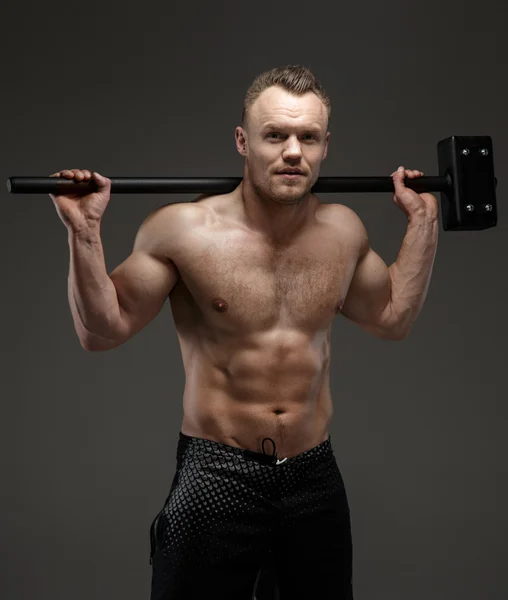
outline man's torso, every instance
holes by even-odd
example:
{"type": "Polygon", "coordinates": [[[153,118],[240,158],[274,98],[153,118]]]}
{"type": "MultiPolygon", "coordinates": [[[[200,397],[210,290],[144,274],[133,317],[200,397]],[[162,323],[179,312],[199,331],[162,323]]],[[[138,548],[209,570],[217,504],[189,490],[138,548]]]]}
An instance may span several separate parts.
{"type": "Polygon", "coordinates": [[[274,439],[279,457],[291,457],[315,446],[328,438],[328,430],[333,414],[329,382],[331,326],[343,303],[359,257],[361,239],[351,224],[349,209],[340,205],[319,204],[313,218],[289,244],[275,245],[247,227],[241,218],[237,193],[200,199],[195,205],[205,210],[203,225],[179,234],[177,243],[168,242],[168,255],[181,275],[170,295],[171,308],[181,348],[186,377],[182,433],[260,452],[263,437],[274,439]]]}

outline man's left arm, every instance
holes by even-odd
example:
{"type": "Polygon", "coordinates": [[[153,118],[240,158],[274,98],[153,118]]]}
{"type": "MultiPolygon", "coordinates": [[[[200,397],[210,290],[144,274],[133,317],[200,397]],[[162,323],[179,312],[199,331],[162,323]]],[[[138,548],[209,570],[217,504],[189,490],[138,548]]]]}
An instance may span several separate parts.
{"type": "Polygon", "coordinates": [[[413,324],[420,312],[426,298],[437,248],[439,227],[438,216],[438,202],[432,194],[418,194],[404,185],[404,177],[415,178],[424,174],[418,171],[400,170],[392,175],[395,187],[394,201],[408,217],[408,227],[398,256],[395,262],[388,268],[382,259],[369,247],[366,232],[363,227],[365,244],[354,274],[342,311],[343,315],[349,318],[367,331],[383,339],[396,340],[404,339],[409,333],[413,324]]]}

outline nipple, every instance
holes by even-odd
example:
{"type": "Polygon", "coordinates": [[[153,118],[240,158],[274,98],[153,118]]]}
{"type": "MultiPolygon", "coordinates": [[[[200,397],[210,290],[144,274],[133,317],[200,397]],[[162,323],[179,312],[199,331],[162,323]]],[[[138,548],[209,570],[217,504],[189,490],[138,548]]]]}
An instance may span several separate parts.
{"type": "Polygon", "coordinates": [[[342,311],[344,304],[343,300],[339,300],[338,304],[337,302],[336,311],[338,312],[342,312],[342,311]]]}
{"type": "Polygon", "coordinates": [[[219,312],[223,312],[227,311],[228,307],[228,303],[224,300],[223,299],[218,297],[213,299],[213,308],[219,312]]]}

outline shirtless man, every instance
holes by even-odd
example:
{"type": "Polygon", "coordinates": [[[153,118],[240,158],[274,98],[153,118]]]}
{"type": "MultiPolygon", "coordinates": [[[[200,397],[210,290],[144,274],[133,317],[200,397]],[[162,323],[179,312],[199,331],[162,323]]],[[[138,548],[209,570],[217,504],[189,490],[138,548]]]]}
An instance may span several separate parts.
{"type": "Polygon", "coordinates": [[[425,301],[438,239],[438,206],[434,195],[416,193],[404,186],[404,179],[422,176],[420,171],[403,170],[393,173],[395,202],[408,218],[408,226],[398,258],[389,268],[369,246],[367,233],[357,214],[341,204],[323,204],[311,191],[328,151],[330,102],[317,80],[305,67],[285,67],[258,76],[245,96],[243,125],[235,131],[237,150],[245,159],[243,181],[231,194],[199,197],[194,203],[167,204],[149,215],[138,231],[131,256],[107,276],[100,236],[100,222],[110,198],[111,180],[86,170],[68,170],[53,174],[81,181],[93,178],[99,190],[87,196],[51,196],[68,231],[70,248],[69,301],[78,337],[85,350],[100,351],[115,348],[129,340],[155,317],[169,296],[185,369],[184,414],[177,451],[177,469],[170,494],[151,526],[152,599],[203,598],[250,600],[254,596],[261,567],[269,562],[276,568],[279,599],[353,599],[350,514],[344,484],[332,450],[329,429],[334,414],[330,388],[331,326],[338,313],[385,341],[405,339],[425,301]]]}

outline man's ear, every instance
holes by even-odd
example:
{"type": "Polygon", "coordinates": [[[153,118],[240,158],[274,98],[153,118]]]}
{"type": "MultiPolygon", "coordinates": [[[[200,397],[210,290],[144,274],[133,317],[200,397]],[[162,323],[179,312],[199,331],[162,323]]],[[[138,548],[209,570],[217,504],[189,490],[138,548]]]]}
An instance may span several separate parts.
{"type": "Polygon", "coordinates": [[[235,138],[238,152],[243,156],[246,156],[246,139],[247,135],[245,131],[242,127],[237,127],[235,131],[235,138]]]}
{"type": "Polygon", "coordinates": [[[328,152],[328,148],[330,136],[330,132],[327,132],[325,139],[325,148],[322,160],[325,160],[327,156],[328,152]]]}

